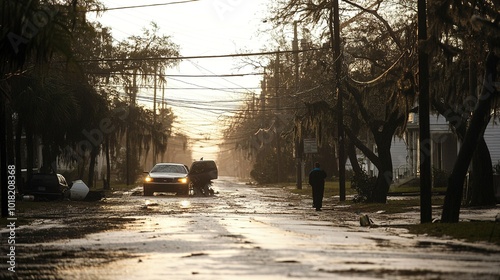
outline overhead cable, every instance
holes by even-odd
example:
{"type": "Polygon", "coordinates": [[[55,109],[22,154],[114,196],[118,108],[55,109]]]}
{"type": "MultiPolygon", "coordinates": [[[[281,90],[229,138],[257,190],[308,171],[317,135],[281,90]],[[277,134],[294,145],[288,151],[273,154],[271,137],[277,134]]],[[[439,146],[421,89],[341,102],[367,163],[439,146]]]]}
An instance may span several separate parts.
{"type": "Polygon", "coordinates": [[[86,10],[89,12],[101,12],[115,10],[131,9],[138,8],[142,8],[160,6],[165,6],[169,5],[182,4],[201,1],[199,0],[186,0],[184,1],[180,1],[164,3],[150,4],[142,5],[128,6],[116,7],[100,9],[94,9],[86,10]]]}
{"type": "Polygon", "coordinates": [[[203,59],[228,58],[238,57],[259,56],[268,55],[285,54],[289,54],[297,52],[303,52],[319,50],[324,50],[324,48],[314,48],[310,49],[295,51],[291,50],[281,51],[262,52],[250,53],[242,53],[219,55],[190,56],[186,56],[154,57],[132,58],[102,58],[90,59],[76,60],[76,62],[103,62],[124,61],[122,62],[131,61],[149,61],[172,60],[180,60],[203,59]]]}

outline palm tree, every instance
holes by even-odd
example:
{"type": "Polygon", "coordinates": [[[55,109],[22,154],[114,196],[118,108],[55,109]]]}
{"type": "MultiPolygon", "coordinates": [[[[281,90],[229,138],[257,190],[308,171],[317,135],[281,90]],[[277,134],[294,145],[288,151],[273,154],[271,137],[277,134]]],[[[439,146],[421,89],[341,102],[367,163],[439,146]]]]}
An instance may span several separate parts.
{"type": "MultiPolygon", "coordinates": [[[[0,24],[1,28],[0,51],[0,79],[1,83],[0,106],[0,125],[1,143],[0,162],[2,186],[2,217],[7,215],[6,177],[7,162],[12,163],[12,158],[7,159],[5,136],[11,137],[12,132],[6,132],[6,120],[5,116],[6,106],[12,106],[20,97],[15,95],[22,94],[12,90],[15,86],[11,87],[11,82],[15,83],[23,79],[28,79],[30,84],[44,86],[40,88],[32,88],[26,87],[21,90],[25,93],[31,92],[36,96],[50,97],[43,102],[56,99],[63,98],[53,112],[41,109],[35,114],[55,117],[55,121],[61,121],[60,117],[67,115],[64,111],[57,111],[64,108],[64,102],[70,99],[65,97],[63,92],[59,91],[63,85],[56,80],[50,79],[43,81],[30,78],[28,72],[36,71],[37,76],[43,77],[45,71],[40,71],[36,69],[46,70],[49,62],[53,55],[58,54],[62,58],[71,58],[71,31],[77,20],[83,18],[82,8],[91,7],[96,8],[101,5],[96,1],[86,1],[81,3],[77,0],[57,1],[20,0],[18,1],[2,1],[0,5],[0,24]]],[[[21,112],[17,119],[18,123],[16,144],[19,148],[22,121],[24,117],[25,131],[29,143],[38,127],[32,124],[39,120],[26,119],[27,114],[21,112]]],[[[59,139],[49,137],[46,141],[61,141],[59,139]]],[[[29,154],[32,154],[32,145],[28,145],[29,154]]],[[[18,148],[16,152],[19,161],[20,153],[18,148]]],[[[28,158],[28,163],[31,165],[32,159],[28,158]]],[[[49,155],[55,152],[48,150],[49,155]]],[[[20,163],[15,167],[20,168],[20,163]]],[[[20,171],[15,173],[21,175],[20,171]]]]}
{"type": "MultiPolygon", "coordinates": [[[[31,176],[33,167],[33,141],[35,136],[39,136],[42,140],[45,146],[44,153],[44,162],[43,164],[45,168],[55,168],[54,164],[58,148],[65,144],[65,128],[68,127],[73,119],[72,113],[79,110],[73,95],[68,93],[68,88],[61,84],[61,78],[52,76],[43,79],[38,76],[31,75],[29,76],[21,76],[11,80],[12,90],[17,93],[13,95],[13,108],[18,117],[17,125],[18,139],[23,128],[26,136],[27,153],[27,164],[28,180],[31,176]]],[[[20,150],[20,145],[15,150],[20,150]]]]}
{"type": "MultiPolygon", "coordinates": [[[[146,135],[152,135],[151,131],[149,134],[139,132],[146,126],[137,126],[141,121],[141,109],[136,108],[138,89],[141,82],[147,84],[152,83],[152,77],[156,77],[157,74],[162,75],[164,69],[177,64],[179,60],[167,60],[162,58],[179,56],[178,46],[173,43],[168,36],[160,36],[158,27],[155,23],[151,23],[151,29],[144,29],[144,36],[132,36],[123,41],[118,45],[115,56],[119,58],[113,67],[114,71],[118,72],[117,78],[122,81],[124,87],[129,99],[129,105],[126,135],[126,159],[127,171],[132,166],[131,159],[140,156],[142,147],[148,149],[151,143],[143,144],[143,140],[150,141],[152,138],[146,135]]],[[[127,175],[127,184],[133,183],[132,177],[127,175]]],[[[155,147],[162,151],[161,146],[155,147]]]]}
{"type": "Polygon", "coordinates": [[[6,108],[12,99],[12,93],[8,88],[9,79],[24,69],[27,62],[32,61],[38,66],[49,59],[54,52],[59,52],[69,56],[68,47],[67,49],[70,34],[64,26],[68,26],[68,18],[63,13],[59,14],[56,12],[61,5],[48,4],[40,1],[21,0],[19,1],[2,1],[0,8],[0,24],[1,28],[0,45],[0,79],[2,82],[0,100],[0,133],[2,136],[0,142],[2,148],[0,158],[0,177],[2,181],[2,216],[7,216],[7,162],[13,164],[12,159],[7,159],[6,148],[6,141],[5,137],[13,134],[6,131],[6,118],[5,116],[6,108]],[[38,25],[36,30],[30,30],[33,32],[28,34],[24,28],[26,25],[26,21],[32,21],[38,16],[45,16],[46,21],[42,24],[38,25]]]}

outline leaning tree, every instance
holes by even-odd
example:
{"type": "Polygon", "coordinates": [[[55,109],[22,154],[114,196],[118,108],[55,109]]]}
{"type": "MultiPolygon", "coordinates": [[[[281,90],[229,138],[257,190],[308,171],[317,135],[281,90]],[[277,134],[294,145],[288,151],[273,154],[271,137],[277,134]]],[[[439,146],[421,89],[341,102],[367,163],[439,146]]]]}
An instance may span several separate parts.
{"type": "MultiPolygon", "coordinates": [[[[484,72],[479,92],[476,96],[475,88],[468,92],[474,100],[470,119],[467,120],[467,126],[455,164],[449,177],[445,201],[441,218],[442,222],[458,222],[462,202],[464,182],[472,159],[477,148],[481,143],[486,127],[490,121],[495,101],[498,97],[497,74],[500,58],[500,17],[498,1],[429,1],[429,12],[435,15],[431,31],[431,36],[428,41],[428,51],[437,50],[445,52],[471,48],[478,53],[482,50],[483,62],[478,63],[483,65],[484,72]],[[449,34],[453,34],[455,30],[462,30],[467,35],[452,43],[447,40],[449,34]]],[[[478,75],[474,73],[471,77],[471,82],[469,86],[473,87],[478,75]]],[[[474,60],[472,56],[467,57],[467,53],[463,53],[466,59],[474,60]]],[[[454,120],[461,122],[460,118],[454,120]]],[[[475,66],[469,69],[474,70],[475,66]]],[[[460,127],[455,123],[455,127],[460,127]]]]}
{"type": "MultiPolygon", "coordinates": [[[[344,65],[339,73],[341,77],[339,88],[350,98],[345,105],[354,104],[359,110],[359,114],[351,114],[347,121],[355,123],[357,117],[369,130],[377,146],[377,153],[360,140],[355,130],[351,130],[345,120],[343,124],[350,139],[378,168],[378,177],[370,201],[385,203],[392,178],[392,161],[390,149],[394,135],[403,129],[407,115],[413,105],[413,98],[415,91],[411,70],[415,65],[415,42],[414,23],[408,25],[408,21],[415,22],[415,4],[410,1],[399,2],[385,1],[368,1],[362,5],[352,1],[343,1],[346,11],[341,22],[343,53],[338,59],[342,59],[344,65]]],[[[299,18],[300,22],[307,24],[314,30],[321,30],[322,38],[331,38],[331,22],[332,1],[320,1],[316,3],[297,0],[287,2],[277,6],[273,20],[277,23],[288,22],[292,19],[299,18]]],[[[329,97],[325,97],[325,101],[331,102],[330,107],[335,106],[336,91],[331,89],[329,97]]],[[[332,77],[324,82],[329,84],[332,89],[338,87],[332,77]]],[[[352,111],[352,107],[343,107],[344,111],[352,111]]],[[[332,59],[328,64],[333,65],[337,60],[332,59]]],[[[333,76],[338,70],[331,72],[333,76]]]]}

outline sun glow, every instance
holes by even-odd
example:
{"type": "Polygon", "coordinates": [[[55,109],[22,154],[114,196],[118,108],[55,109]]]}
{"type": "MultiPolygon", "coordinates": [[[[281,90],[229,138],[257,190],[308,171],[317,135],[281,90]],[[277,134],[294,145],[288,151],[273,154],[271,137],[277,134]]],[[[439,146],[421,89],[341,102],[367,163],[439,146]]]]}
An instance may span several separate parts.
{"type": "Polygon", "coordinates": [[[184,200],[180,202],[180,207],[183,208],[190,208],[191,204],[189,201],[185,200],[184,200]]]}

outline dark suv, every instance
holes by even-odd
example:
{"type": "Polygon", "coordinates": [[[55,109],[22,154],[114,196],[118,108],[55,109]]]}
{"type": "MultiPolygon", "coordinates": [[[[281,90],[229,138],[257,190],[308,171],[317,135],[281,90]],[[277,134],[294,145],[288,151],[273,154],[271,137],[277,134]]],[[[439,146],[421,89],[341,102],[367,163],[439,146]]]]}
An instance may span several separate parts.
{"type": "Polygon", "coordinates": [[[202,160],[200,161],[196,161],[192,163],[188,176],[191,182],[192,189],[195,196],[213,196],[215,193],[212,187],[212,180],[217,179],[218,177],[218,170],[217,166],[215,162],[211,160],[202,160]]]}
{"type": "Polygon", "coordinates": [[[218,170],[217,166],[215,162],[211,160],[200,160],[202,161],[197,161],[193,162],[190,169],[188,174],[189,178],[192,182],[198,182],[196,181],[204,182],[208,182],[214,179],[218,179],[218,170]]]}
{"type": "Polygon", "coordinates": [[[65,178],[60,174],[55,174],[35,173],[24,189],[24,194],[29,195],[34,195],[36,199],[44,198],[47,199],[61,199],[68,195],[69,187],[67,182],[65,178]]]}

